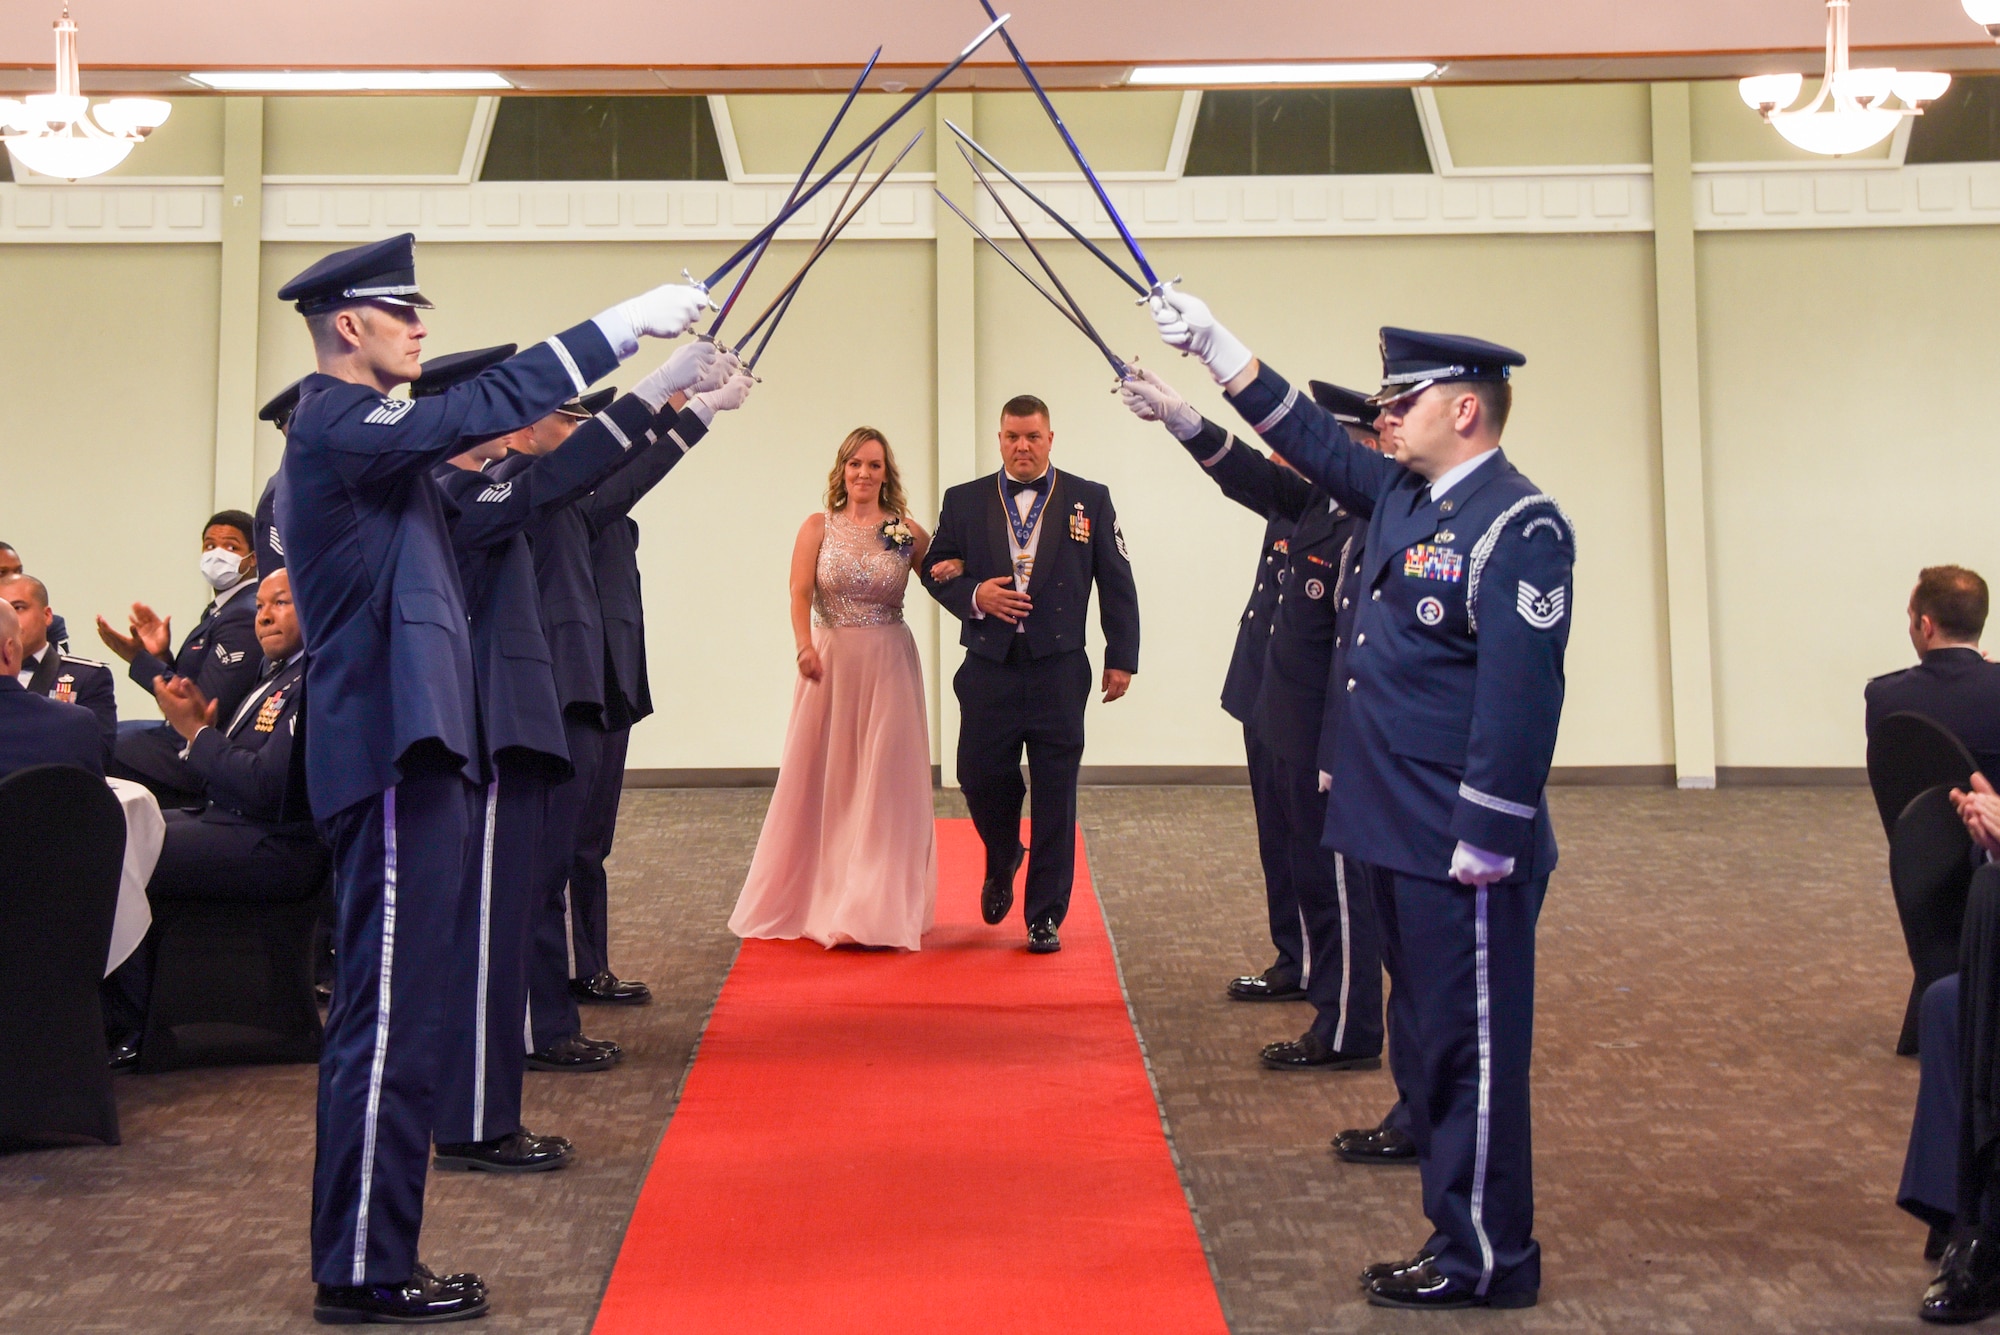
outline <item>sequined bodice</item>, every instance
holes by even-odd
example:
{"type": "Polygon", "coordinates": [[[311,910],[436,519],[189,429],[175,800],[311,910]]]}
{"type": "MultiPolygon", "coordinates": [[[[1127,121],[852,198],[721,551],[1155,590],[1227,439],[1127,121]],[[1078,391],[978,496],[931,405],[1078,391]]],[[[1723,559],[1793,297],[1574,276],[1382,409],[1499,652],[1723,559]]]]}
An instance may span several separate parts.
{"type": "Polygon", "coordinates": [[[857,524],[836,513],[828,513],[816,567],[813,620],[819,625],[833,627],[886,625],[902,622],[904,596],[909,574],[909,546],[891,549],[878,524],[857,524]]]}

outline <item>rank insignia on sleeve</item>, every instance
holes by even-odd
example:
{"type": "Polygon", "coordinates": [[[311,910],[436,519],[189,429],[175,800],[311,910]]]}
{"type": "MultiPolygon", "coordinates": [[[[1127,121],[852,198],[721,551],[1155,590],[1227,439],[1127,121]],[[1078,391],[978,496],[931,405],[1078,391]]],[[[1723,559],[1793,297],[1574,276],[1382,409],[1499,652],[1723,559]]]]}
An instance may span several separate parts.
{"type": "Polygon", "coordinates": [[[283,709],[285,693],[282,689],[274,692],[264,700],[260,707],[253,726],[256,731],[267,734],[273,732],[283,709]]]}
{"type": "Polygon", "coordinates": [[[1087,543],[1091,540],[1091,520],[1085,515],[1082,503],[1078,503],[1069,519],[1069,535],[1076,542],[1087,543]]]}
{"type": "Polygon", "coordinates": [[[69,674],[64,674],[58,678],[55,686],[50,693],[50,698],[64,703],[74,703],[76,698],[74,676],[69,674]]]}
{"type": "Polygon", "coordinates": [[[1524,580],[1519,582],[1517,594],[1517,609],[1524,621],[1537,630],[1550,630],[1562,621],[1566,613],[1566,591],[1561,585],[1545,594],[1524,580]]]}
{"type": "Polygon", "coordinates": [[[1463,554],[1451,549],[1430,544],[1418,544],[1405,550],[1404,573],[1406,577],[1453,583],[1460,582],[1463,572],[1463,554]]]}

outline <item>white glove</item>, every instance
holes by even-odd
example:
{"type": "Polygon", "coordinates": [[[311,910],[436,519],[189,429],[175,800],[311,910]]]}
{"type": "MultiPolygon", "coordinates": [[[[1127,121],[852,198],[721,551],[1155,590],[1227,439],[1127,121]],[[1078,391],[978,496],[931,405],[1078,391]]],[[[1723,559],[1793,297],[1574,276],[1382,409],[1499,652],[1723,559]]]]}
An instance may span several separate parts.
{"type": "Polygon", "coordinates": [[[688,404],[706,425],[711,425],[717,412],[731,411],[741,407],[746,402],[755,383],[754,377],[746,371],[736,370],[719,388],[694,395],[688,404]]]}
{"type": "Polygon", "coordinates": [[[1134,366],[1133,377],[1122,382],[1118,391],[1122,402],[1139,420],[1162,422],[1176,439],[1185,442],[1199,434],[1202,422],[1201,415],[1188,405],[1180,395],[1150,370],[1134,366]]]}
{"type": "Polygon", "coordinates": [[[633,393],[642,398],[655,413],[659,412],[672,394],[683,391],[697,392],[719,388],[738,367],[736,355],[708,341],[697,341],[682,347],[634,386],[633,393]]]}
{"type": "Polygon", "coordinates": [[[1463,884],[1483,886],[1503,879],[1512,874],[1516,864],[1515,858],[1496,854],[1460,841],[1454,850],[1450,872],[1453,879],[1463,884]]]}
{"type": "Polygon", "coordinates": [[[611,307],[593,319],[620,358],[628,357],[637,351],[639,336],[671,338],[686,332],[704,310],[712,305],[708,293],[689,285],[667,284],[611,307]]]}
{"type": "Polygon", "coordinates": [[[1164,343],[1203,360],[1218,384],[1228,384],[1252,361],[1252,352],[1216,320],[1207,304],[1189,294],[1164,286],[1150,298],[1148,303],[1164,343]]]}

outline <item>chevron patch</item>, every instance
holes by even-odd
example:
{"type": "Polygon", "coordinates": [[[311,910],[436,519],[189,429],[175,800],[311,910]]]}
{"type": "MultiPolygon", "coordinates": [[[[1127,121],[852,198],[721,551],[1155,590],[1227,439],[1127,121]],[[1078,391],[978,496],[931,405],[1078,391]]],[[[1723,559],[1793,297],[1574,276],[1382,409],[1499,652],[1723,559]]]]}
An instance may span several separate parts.
{"type": "Polygon", "coordinates": [[[496,502],[504,501],[511,493],[513,483],[509,480],[492,485],[480,493],[476,498],[476,502],[496,502]]]}
{"type": "Polygon", "coordinates": [[[414,406],[414,400],[384,397],[377,406],[363,419],[365,424],[382,425],[393,425],[400,421],[414,406]]]}
{"type": "Polygon", "coordinates": [[[1517,609],[1524,621],[1537,630],[1550,630],[1562,621],[1566,613],[1566,590],[1560,586],[1545,594],[1524,580],[1519,582],[1517,593],[1517,609]]]}

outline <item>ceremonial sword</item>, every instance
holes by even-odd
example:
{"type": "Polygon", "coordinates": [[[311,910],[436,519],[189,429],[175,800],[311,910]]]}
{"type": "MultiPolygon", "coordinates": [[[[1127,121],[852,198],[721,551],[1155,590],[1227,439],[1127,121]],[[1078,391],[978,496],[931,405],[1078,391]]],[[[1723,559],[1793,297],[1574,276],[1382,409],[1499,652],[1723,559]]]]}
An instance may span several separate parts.
{"type": "Polygon", "coordinates": [[[1122,381],[1133,378],[1129,366],[1113,352],[1081,313],[1068,306],[1001,248],[998,243],[948,197],[934,187],[934,193],[983,241],[1094,344],[1109,362],[1122,381]]]}
{"type": "Polygon", "coordinates": [[[705,293],[719,283],[756,248],[764,244],[801,208],[812,199],[833,179],[841,174],[903,117],[933,92],[996,32],[1001,32],[1008,16],[998,16],[943,69],[851,150],[841,161],[817,180],[706,278],[692,285],[705,293]]]}
{"type": "MultiPolygon", "coordinates": [[[[769,318],[770,322],[745,368],[754,369],[801,287],[807,273],[913,149],[924,133],[920,130],[851,207],[844,212],[836,208],[835,220],[814,250],[776,299],[759,317],[745,336],[745,342],[769,318]]],[[[847,194],[852,194],[852,183],[847,194]]]]}
{"type": "MultiPolygon", "coordinates": [[[[797,197],[867,79],[880,57],[883,47],[878,45],[867,61],[795,182],[785,201],[787,206],[797,197]]],[[[737,278],[734,286],[703,337],[706,341],[715,341],[721,327],[769,246],[768,238],[751,257],[737,278]]]]}
{"type": "Polygon", "coordinates": [[[1169,286],[1157,277],[1136,240],[1074,139],[1020,50],[1003,25],[1012,15],[998,16],[989,0],[978,0],[988,16],[994,20],[1008,49],[1072,156],[1079,166],[1155,295],[1169,286]]]}
{"type": "Polygon", "coordinates": [[[1143,298],[1149,291],[1145,284],[1135,278],[1044,200],[1039,197],[1002,163],[961,128],[948,119],[944,122],[955,136],[969,146],[998,171],[1018,190],[1143,298]]]}

